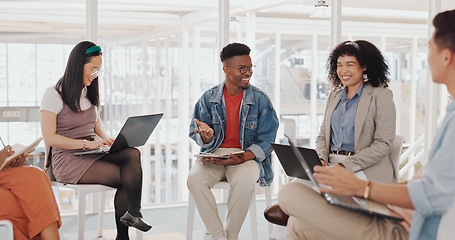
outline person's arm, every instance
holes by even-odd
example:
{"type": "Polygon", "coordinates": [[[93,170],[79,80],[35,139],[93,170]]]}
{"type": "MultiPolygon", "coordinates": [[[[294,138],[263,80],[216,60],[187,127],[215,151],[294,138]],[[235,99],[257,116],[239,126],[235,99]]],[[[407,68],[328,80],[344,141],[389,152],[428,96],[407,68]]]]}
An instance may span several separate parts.
{"type": "MultiPolygon", "coordinates": [[[[15,167],[19,167],[23,165],[26,159],[28,153],[24,153],[24,154],[18,156],[9,163],[2,169],[2,171],[7,169],[15,167]]],[[[3,165],[3,164],[7,158],[13,155],[14,155],[15,152],[10,145],[7,145],[6,147],[1,150],[0,151],[0,166],[3,165]]]]}
{"type": "Polygon", "coordinates": [[[255,161],[261,162],[269,156],[273,150],[270,143],[275,141],[276,136],[279,125],[279,121],[275,111],[272,104],[269,100],[264,93],[263,100],[265,101],[258,101],[258,104],[262,103],[263,105],[259,107],[259,114],[257,122],[258,122],[256,137],[255,142],[245,150],[246,152],[251,151],[253,155],[244,157],[254,157],[255,161]]]}
{"type": "Polygon", "coordinates": [[[328,163],[329,149],[327,146],[327,141],[330,141],[330,136],[325,135],[327,131],[326,126],[328,120],[330,123],[330,117],[328,116],[328,112],[331,101],[335,93],[336,92],[331,92],[329,96],[327,101],[322,123],[320,129],[318,137],[317,135],[316,143],[316,147],[315,149],[318,154],[319,158],[323,161],[327,164],[328,163]]]}
{"type": "Polygon", "coordinates": [[[113,138],[109,138],[107,134],[106,133],[103,122],[102,121],[100,118],[98,118],[95,124],[95,128],[94,130],[97,135],[102,139],[106,141],[108,146],[111,146],[114,140],[113,138]]]}
{"type": "Polygon", "coordinates": [[[342,164],[349,170],[352,172],[356,172],[374,165],[378,162],[381,161],[390,154],[392,147],[392,143],[395,136],[396,122],[396,112],[393,100],[392,92],[388,89],[375,88],[377,92],[372,96],[374,105],[373,107],[370,102],[369,111],[374,108],[376,113],[367,113],[370,114],[374,114],[373,122],[370,127],[374,129],[373,138],[373,142],[368,146],[359,151],[356,151],[356,154],[345,159],[342,164]]]}
{"type": "MultiPolygon", "coordinates": [[[[368,184],[368,181],[359,179],[346,169],[339,166],[332,166],[328,167],[314,166],[314,176],[320,185],[321,184],[331,186],[332,188],[320,187],[321,192],[330,193],[345,196],[351,196],[364,197],[366,188],[368,184]]],[[[395,205],[401,207],[413,209],[414,206],[409,195],[407,185],[403,184],[394,184],[388,185],[375,182],[370,182],[370,191],[369,198],[374,201],[386,204],[395,205]]]]}
{"type": "Polygon", "coordinates": [[[65,137],[56,133],[57,127],[57,114],[46,110],[40,110],[41,125],[41,129],[44,141],[47,146],[51,146],[58,147],[64,149],[83,149],[84,147],[90,149],[95,149],[103,145],[107,145],[106,140],[96,141],[88,141],[84,143],[84,141],[80,139],[73,139],[65,137]]]}
{"type": "Polygon", "coordinates": [[[224,165],[236,165],[241,164],[247,161],[251,160],[256,159],[256,157],[252,151],[248,151],[240,154],[229,154],[230,158],[226,159],[216,158],[204,158],[208,161],[215,164],[224,165]]]}
{"type": "Polygon", "coordinates": [[[195,141],[201,148],[207,149],[211,147],[215,144],[215,134],[211,117],[210,109],[205,100],[205,94],[211,94],[206,92],[197,102],[194,107],[193,113],[192,120],[189,127],[189,137],[195,141]],[[202,127],[205,132],[203,135],[199,134],[198,126],[200,130],[202,127]],[[199,124],[206,124],[202,126],[198,125],[194,120],[195,118],[199,124]]]}
{"type": "Polygon", "coordinates": [[[198,119],[194,118],[193,121],[195,124],[194,133],[199,135],[200,138],[204,144],[206,144],[210,143],[213,139],[214,130],[207,125],[206,123],[202,122],[201,123],[198,119]]]}

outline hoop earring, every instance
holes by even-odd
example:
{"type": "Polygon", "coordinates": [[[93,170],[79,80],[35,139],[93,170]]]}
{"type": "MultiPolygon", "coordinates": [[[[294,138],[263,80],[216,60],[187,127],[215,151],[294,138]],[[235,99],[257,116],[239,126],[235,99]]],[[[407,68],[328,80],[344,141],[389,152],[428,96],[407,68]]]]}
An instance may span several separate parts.
{"type": "Polygon", "coordinates": [[[363,73],[363,77],[364,81],[363,79],[364,82],[368,82],[369,78],[368,80],[368,76],[366,72],[363,73]]]}

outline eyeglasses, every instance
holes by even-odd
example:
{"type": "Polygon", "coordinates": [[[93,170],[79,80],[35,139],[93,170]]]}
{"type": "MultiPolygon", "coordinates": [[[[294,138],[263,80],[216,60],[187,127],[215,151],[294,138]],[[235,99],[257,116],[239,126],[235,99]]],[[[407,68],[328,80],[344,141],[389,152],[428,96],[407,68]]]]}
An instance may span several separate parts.
{"type": "Polygon", "coordinates": [[[98,77],[96,76],[102,75],[103,71],[103,69],[101,68],[99,69],[94,69],[91,73],[90,75],[93,77],[98,77]]]}
{"type": "MultiPolygon", "coordinates": [[[[240,73],[243,74],[248,73],[246,72],[253,73],[253,70],[255,66],[254,64],[252,67],[243,66],[241,67],[236,68],[239,69],[240,73]]],[[[234,68],[236,67],[231,67],[234,68]]]]}

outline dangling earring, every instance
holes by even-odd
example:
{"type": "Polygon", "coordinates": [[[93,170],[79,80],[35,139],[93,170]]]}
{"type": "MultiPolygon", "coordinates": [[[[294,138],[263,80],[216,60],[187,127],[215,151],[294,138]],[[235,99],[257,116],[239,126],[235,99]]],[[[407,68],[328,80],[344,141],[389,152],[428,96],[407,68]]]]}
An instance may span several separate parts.
{"type": "Polygon", "coordinates": [[[366,70],[363,74],[363,78],[364,80],[362,81],[367,82],[368,82],[369,78],[368,80],[368,76],[366,72],[366,70]]]}

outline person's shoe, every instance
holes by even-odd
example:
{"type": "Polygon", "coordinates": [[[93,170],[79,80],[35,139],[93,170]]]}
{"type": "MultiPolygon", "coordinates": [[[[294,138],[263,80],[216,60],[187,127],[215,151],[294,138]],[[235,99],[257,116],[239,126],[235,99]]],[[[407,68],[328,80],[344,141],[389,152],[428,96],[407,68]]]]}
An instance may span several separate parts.
{"type": "Polygon", "coordinates": [[[265,209],[264,214],[265,218],[270,222],[278,225],[285,226],[287,225],[287,223],[289,216],[285,213],[282,210],[279,206],[278,204],[274,205],[273,205],[265,209]]]}
{"type": "Polygon", "coordinates": [[[153,227],[147,223],[140,217],[135,217],[133,216],[127,211],[120,219],[121,222],[125,225],[129,226],[134,227],[144,232],[150,231],[149,230],[153,227]]]}

